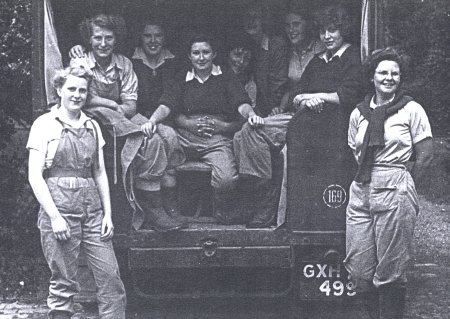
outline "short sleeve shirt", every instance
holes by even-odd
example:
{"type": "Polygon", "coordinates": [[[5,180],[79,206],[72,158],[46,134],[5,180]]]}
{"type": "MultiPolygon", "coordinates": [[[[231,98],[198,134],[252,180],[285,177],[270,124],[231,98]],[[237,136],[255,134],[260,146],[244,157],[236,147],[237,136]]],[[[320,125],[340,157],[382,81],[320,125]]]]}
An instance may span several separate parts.
{"type": "MultiPolygon", "coordinates": [[[[384,137],[385,147],[375,152],[374,164],[406,164],[413,152],[413,145],[427,138],[432,138],[431,127],[427,116],[422,106],[415,101],[411,101],[396,113],[387,118],[384,124],[384,128],[385,132],[384,137]]],[[[348,143],[354,152],[356,158],[359,164],[364,136],[368,125],[368,121],[363,116],[357,108],[351,113],[348,139],[348,143]]],[[[371,107],[376,107],[372,98],[371,107]]]]}
{"type": "Polygon", "coordinates": [[[124,56],[119,54],[113,54],[112,56],[110,65],[105,70],[98,65],[92,52],[88,52],[84,58],[72,58],[71,63],[70,61],[71,66],[77,66],[82,67],[91,71],[93,76],[96,80],[106,84],[111,84],[117,82],[117,77],[116,73],[118,72],[121,83],[120,94],[121,101],[132,100],[137,100],[138,80],[133,68],[132,62],[124,56]]]}
{"type": "Polygon", "coordinates": [[[71,127],[78,128],[82,127],[86,124],[86,128],[94,129],[94,125],[99,144],[99,149],[106,145],[99,126],[96,121],[88,117],[82,112],[79,120],[74,127],[64,121],[64,117],[62,116],[58,106],[54,106],[50,112],[42,115],[36,119],[31,128],[28,140],[26,147],[28,150],[33,149],[45,154],[45,169],[50,168],[51,166],[58,147],[63,127],[60,121],[71,127]]]}

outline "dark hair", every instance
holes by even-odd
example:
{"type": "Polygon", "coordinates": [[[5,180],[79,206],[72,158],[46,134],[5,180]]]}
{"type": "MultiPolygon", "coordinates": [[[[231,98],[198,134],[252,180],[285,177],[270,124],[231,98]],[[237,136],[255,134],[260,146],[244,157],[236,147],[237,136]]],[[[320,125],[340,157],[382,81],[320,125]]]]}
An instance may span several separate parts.
{"type": "Polygon", "coordinates": [[[313,19],[312,19],[311,15],[306,12],[305,9],[298,4],[292,4],[284,14],[284,18],[283,23],[285,22],[286,17],[290,14],[296,15],[298,16],[306,22],[306,42],[308,42],[312,40],[315,36],[313,19]]]}
{"type": "Polygon", "coordinates": [[[53,79],[53,85],[55,89],[62,88],[64,85],[69,75],[72,75],[77,77],[84,78],[88,83],[88,87],[93,76],[92,75],[90,71],[91,70],[87,70],[84,68],[80,67],[76,66],[78,67],[68,67],[64,69],[57,70],[53,79]]]}
{"type": "Polygon", "coordinates": [[[226,53],[228,54],[234,49],[239,48],[243,48],[243,49],[251,52],[251,53],[253,57],[256,53],[256,44],[254,40],[250,35],[243,31],[234,31],[228,34],[227,33],[226,42],[226,53]]]}
{"type": "Polygon", "coordinates": [[[190,54],[192,47],[193,44],[196,43],[205,42],[209,44],[214,53],[218,52],[217,51],[217,46],[215,40],[212,36],[205,34],[201,33],[197,33],[190,37],[188,44],[187,50],[188,54],[190,54]]]}
{"type": "Polygon", "coordinates": [[[233,49],[241,48],[245,50],[250,51],[251,57],[246,72],[250,74],[254,72],[257,51],[257,47],[256,43],[252,37],[244,31],[235,31],[227,34],[225,52],[225,58],[228,59],[230,54],[233,49]]]}
{"type": "Polygon", "coordinates": [[[271,18],[267,4],[262,1],[254,0],[247,8],[244,13],[244,19],[248,18],[250,15],[250,13],[256,13],[258,17],[261,21],[263,32],[268,32],[270,28],[270,24],[271,18]]]}
{"type": "Polygon", "coordinates": [[[326,7],[321,10],[317,11],[314,15],[314,21],[317,26],[317,30],[321,31],[325,29],[330,26],[333,26],[339,30],[344,40],[346,41],[350,38],[352,25],[351,18],[346,9],[340,5],[332,5],[326,7]]]}
{"type": "Polygon", "coordinates": [[[83,44],[86,48],[90,48],[90,39],[93,33],[93,29],[94,25],[100,27],[107,29],[113,32],[116,39],[116,46],[120,47],[123,43],[127,33],[125,21],[121,16],[101,14],[92,18],[88,18],[82,21],[79,26],[79,29],[83,44]]]}
{"type": "Polygon", "coordinates": [[[366,74],[370,84],[375,74],[375,71],[381,61],[393,61],[397,63],[399,67],[401,73],[403,73],[403,60],[400,54],[393,48],[387,47],[388,48],[378,49],[373,51],[370,56],[366,64],[366,74]]]}

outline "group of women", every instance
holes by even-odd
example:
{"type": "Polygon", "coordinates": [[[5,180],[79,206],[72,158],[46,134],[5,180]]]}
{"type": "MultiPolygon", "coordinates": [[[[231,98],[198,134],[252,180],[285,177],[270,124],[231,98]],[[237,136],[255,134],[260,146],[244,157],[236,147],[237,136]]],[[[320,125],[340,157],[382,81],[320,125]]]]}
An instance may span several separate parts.
{"type": "Polygon", "coordinates": [[[350,27],[348,13],[340,6],[330,6],[314,15],[320,41],[314,37],[312,16],[294,8],[285,15],[286,42],[280,37],[270,37],[264,29],[263,11],[256,7],[249,10],[243,32],[228,36],[227,63],[222,66],[216,65],[217,47],[212,37],[199,34],[192,37],[188,45],[189,69],[180,71],[180,59],[167,50],[162,22],[148,21],[142,26],[139,45],[130,60],[114,51],[126,31],[123,18],[101,14],[80,24],[85,44],[71,49],[71,66],[59,73],[54,82],[61,102],[33,123],[27,147],[30,151],[29,180],[40,204],[39,221],[43,250],[52,273],[48,302],[51,318],[69,318],[73,312],[73,296],[79,291],[75,279],[77,258],[81,248],[85,250],[95,277],[101,318],[125,318],[125,295],[110,239],[113,235],[109,190],[103,155],[103,147],[112,147],[114,168],[117,169],[116,152],[120,150],[122,175],[129,202],[137,209],[132,221],[135,228],[148,227],[161,231],[176,230],[186,227],[186,220],[176,205],[176,181],[174,169],[187,159],[200,160],[210,165],[215,198],[215,217],[222,223],[235,222],[229,212],[238,179],[244,184],[249,196],[247,228],[267,227],[273,224],[276,214],[276,201],[279,184],[273,182],[272,162],[284,146],[287,126],[294,113],[301,112],[304,138],[318,144],[332,135],[336,137],[335,151],[350,146],[359,165],[359,170],[351,187],[347,216],[347,256],[344,262],[372,318],[402,318],[405,292],[405,269],[410,253],[414,222],[418,209],[414,184],[406,165],[414,150],[417,157],[411,175],[418,179],[431,158],[431,129],[423,108],[400,90],[402,66],[400,56],[390,48],[376,52],[370,61],[369,78],[374,91],[364,99],[363,73],[357,48],[348,43],[350,27]],[[96,119],[104,129],[105,140],[96,119]]]}

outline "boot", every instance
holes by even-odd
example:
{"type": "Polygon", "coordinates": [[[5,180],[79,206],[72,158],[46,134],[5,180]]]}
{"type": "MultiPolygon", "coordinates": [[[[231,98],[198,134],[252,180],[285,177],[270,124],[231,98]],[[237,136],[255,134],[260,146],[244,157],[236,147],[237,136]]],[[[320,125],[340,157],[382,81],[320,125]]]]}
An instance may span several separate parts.
{"type": "Polygon", "coordinates": [[[380,296],[380,319],[402,319],[404,311],[405,306],[406,288],[401,285],[394,283],[384,285],[379,288],[380,296]]]}
{"type": "Polygon", "coordinates": [[[380,319],[379,299],[379,295],[378,291],[375,287],[369,291],[360,293],[358,295],[360,300],[369,316],[370,319],[380,319]]]}
{"type": "Polygon", "coordinates": [[[160,232],[173,231],[188,227],[185,223],[182,223],[175,220],[168,215],[162,206],[161,199],[161,195],[160,191],[146,191],[137,189],[135,193],[136,194],[136,198],[141,206],[144,210],[145,214],[145,219],[143,227],[145,229],[153,229],[160,232]]]}
{"type": "Polygon", "coordinates": [[[214,210],[213,217],[217,219],[221,224],[231,225],[232,224],[241,224],[243,221],[241,212],[237,209],[236,205],[237,191],[235,190],[231,190],[227,192],[219,192],[216,190],[214,194],[214,210]]]}
{"type": "Polygon", "coordinates": [[[269,227],[273,225],[277,215],[277,210],[280,190],[272,184],[271,180],[264,179],[258,178],[254,178],[255,182],[253,188],[256,193],[254,205],[255,213],[250,221],[247,223],[246,228],[264,228],[269,227]]]}
{"type": "Polygon", "coordinates": [[[52,311],[49,315],[49,318],[52,319],[70,319],[72,316],[70,312],[62,311],[54,310],[56,311],[52,311]]]}
{"type": "Polygon", "coordinates": [[[162,205],[168,215],[176,221],[180,223],[186,223],[193,220],[192,219],[192,218],[182,215],[180,212],[178,204],[178,200],[177,196],[176,189],[175,187],[165,187],[161,189],[162,201],[162,205]]]}

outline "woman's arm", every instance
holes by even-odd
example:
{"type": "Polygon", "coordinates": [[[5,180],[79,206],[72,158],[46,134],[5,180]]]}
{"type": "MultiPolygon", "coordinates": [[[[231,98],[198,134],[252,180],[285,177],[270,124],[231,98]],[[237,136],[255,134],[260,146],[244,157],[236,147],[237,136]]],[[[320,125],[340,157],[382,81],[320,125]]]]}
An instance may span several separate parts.
{"type": "Polygon", "coordinates": [[[45,154],[34,149],[29,150],[28,178],[29,182],[38,201],[50,219],[53,232],[58,240],[66,240],[70,238],[70,230],[65,220],[61,215],[56,206],[51,195],[47,185],[43,177],[43,172],[45,160],[45,154]]]}
{"type": "Polygon", "coordinates": [[[241,104],[238,108],[238,112],[247,120],[250,125],[255,127],[260,126],[264,124],[264,119],[257,115],[256,114],[250,104],[244,103],[245,104],[241,104]]]}
{"type": "Polygon", "coordinates": [[[121,104],[116,103],[115,101],[92,94],[93,95],[89,95],[87,103],[90,106],[96,106],[109,108],[118,112],[122,114],[126,117],[129,118],[133,117],[136,113],[136,100],[126,100],[121,104]]]}
{"type": "Polygon", "coordinates": [[[163,121],[170,115],[171,111],[169,107],[161,104],[158,107],[151,116],[147,123],[143,124],[141,127],[141,129],[147,137],[152,137],[156,130],[156,128],[157,124],[163,121]]]}
{"type": "Polygon", "coordinates": [[[433,145],[432,138],[426,138],[413,145],[416,156],[416,160],[413,165],[411,170],[411,174],[415,182],[418,183],[423,179],[423,176],[426,169],[430,165],[433,158],[433,145]]]}
{"type": "Polygon", "coordinates": [[[93,176],[95,181],[97,185],[99,194],[103,209],[104,214],[102,222],[101,240],[106,241],[112,238],[113,232],[114,227],[112,221],[112,214],[110,198],[109,186],[104,164],[103,151],[102,147],[99,150],[99,168],[93,167],[93,176]]]}

